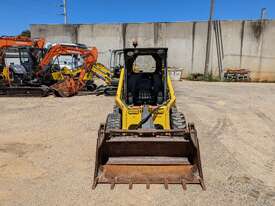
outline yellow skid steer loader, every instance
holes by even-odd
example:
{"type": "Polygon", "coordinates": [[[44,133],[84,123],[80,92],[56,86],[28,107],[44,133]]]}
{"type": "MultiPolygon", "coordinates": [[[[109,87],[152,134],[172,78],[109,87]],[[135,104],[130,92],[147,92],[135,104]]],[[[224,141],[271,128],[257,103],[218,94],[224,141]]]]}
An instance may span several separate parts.
{"type": "Polygon", "coordinates": [[[167,48],[131,48],[123,50],[124,54],[124,67],[121,71],[118,88],[115,100],[116,104],[113,113],[109,114],[105,124],[101,124],[98,133],[93,189],[99,184],[110,184],[112,190],[116,184],[128,184],[130,189],[136,184],[145,184],[149,190],[151,184],[163,184],[167,190],[169,184],[181,184],[184,190],[187,184],[200,184],[203,189],[205,188],[200,157],[199,143],[197,137],[197,133],[194,124],[187,124],[184,115],[180,112],[178,112],[175,103],[175,96],[171,81],[167,72],[167,48]]]}

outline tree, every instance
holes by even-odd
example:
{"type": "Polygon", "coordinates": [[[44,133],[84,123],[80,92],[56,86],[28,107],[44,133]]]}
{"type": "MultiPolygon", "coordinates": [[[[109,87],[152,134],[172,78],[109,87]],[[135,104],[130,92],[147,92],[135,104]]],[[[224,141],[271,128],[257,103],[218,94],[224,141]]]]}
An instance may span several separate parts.
{"type": "Polygon", "coordinates": [[[29,30],[25,30],[21,32],[20,36],[31,37],[31,32],[29,30]]]}

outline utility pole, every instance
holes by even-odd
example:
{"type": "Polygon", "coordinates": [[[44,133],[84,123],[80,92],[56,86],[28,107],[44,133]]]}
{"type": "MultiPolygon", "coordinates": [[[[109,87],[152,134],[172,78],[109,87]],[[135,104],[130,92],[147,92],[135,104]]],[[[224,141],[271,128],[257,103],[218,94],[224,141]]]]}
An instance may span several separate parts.
{"type": "Polygon", "coordinates": [[[266,16],[267,10],[266,8],[262,8],[261,11],[261,20],[267,19],[267,14],[266,16]]]}
{"type": "Polygon", "coordinates": [[[210,9],[210,11],[208,23],[207,39],[206,48],[206,57],[205,62],[204,77],[206,78],[208,75],[209,68],[210,52],[211,47],[212,31],[212,21],[214,14],[214,8],[215,0],[211,0],[210,9]]]}
{"type": "Polygon", "coordinates": [[[63,4],[59,5],[62,7],[63,7],[63,12],[64,13],[60,14],[64,16],[64,24],[67,24],[67,0],[63,0],[63,4]]]}

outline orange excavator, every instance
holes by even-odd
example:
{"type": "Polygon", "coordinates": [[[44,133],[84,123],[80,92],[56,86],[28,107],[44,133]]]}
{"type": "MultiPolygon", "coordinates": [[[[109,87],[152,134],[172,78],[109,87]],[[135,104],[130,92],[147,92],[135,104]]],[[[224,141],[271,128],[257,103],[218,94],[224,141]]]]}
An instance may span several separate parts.
{"type": "MultiPolygon", "coordinates": [[[[68,47],[60,47],[56,46],[52,51],[53,52],[49,51],[49,57],[54,55],[57,51],[60,54],[77,54],[81,56],[82,57],[84,61],[83,65],[78,68],[75,72],[63,72],[64,75],[61,74],[63,78],[62,80],[58,82],[51,86],[51,89],[55,91],[53,92],[58,96],[66,97],[76,95],[79,91],[85,87],[88,87],[88,89],[91,88],[95,89],[97,87],[96,86],[93,82],[93,72],[91,72],[93,65],[95,65],[98,57],[98,53],[97,48],[93,47],[91,50],[78,48],[68,47]]],[[[47,56],[45,56],[45,60],[40,63],[41,66],[45,66],[50,58],[47,58],[47,56]]]]}
{"type": "MultiPolygon", "coordinates": [[[[46,87],[48,95],[51,90],[50,86],[60,81],[64,80],[66,75],[73,76],[75,77],[81,73],[82,67],[79,65],[80,61],[79,57],[83,57],[89,54],[89,62],[96,62],[97,58],[97,51],[94,47],[91,51],[82,45],[72,44],[56,44],[49,49],[34,70],[34,64],[30,65],[28,78],[21,78],[20,81],[15,81],[17,80],[11,73],[7,68],[3,79],[8,81],[4,88],[0,88],[0,93],[7,95],[18,96],[46,96],[44,91],[46,87]],[[72,70],[66,67],[70,65],[64,65],[64,68],[61,68],[58,59],[58,64],[53,64],[58,57],[63,56],[70,56],[70,55],[74,56],[76,69],[72,70]],[[43,91],[40,89],[43,88],[43,91]],[[90,59],[94,59],[91,61],[90,59]]],[[[26,45],[30,47],[32,45],[38,47],[44,46],[43,39],[32,41],[32,43],[30,39],[22,37],[18,38],[4,38],[10,41],[6,41],[5,45],[11,45],[11,40],[16,39],[23,45],[25,39],[26,45]]],[[[95,88],[95,83],[94,85],[90,76],[89,88],[95,88]]],[[[33,62],[29,59],[33,58],[26,58],[29,60],[26,62],[33,62]]],[[[89,74],[85,74],[85,78],[88,78],[89,74]]],[[[22,56],[19,52],[20,58],[22,56]]],[[[33,59],[37,60],[36,58],[33,59]]]]}
{"type": "MultiPolygon", "coordinates": [[[[87,54],[92,53],[94,57],[96,57],[95,62],[97,59],[97,50],[96,48],[92,48],[92,50],[85,48],[78,47],[77,44],[65,45],[61,44],[57,44],[55,45],[49,49],[39,64],[40,69],[37,73],[37,75],[41,75],[45,69],[49,69],[46,67],[57,66],[61,66],[59,60],[58,61],[59,64],[54,64],[55,60],[59,57],[63,56],[73,56],[73,60],[71,60],[74,65],[62,65],[67,68],[72,66],[74,67],[70,69],[74,69],[78,67],[81,62],[79,57],[83,57],[87,54]]],[[[60,70],[63,68],[55,68],[55,70],[60,70]]],[[[52,78],[56,78],[58,77],[54,77],[52,78]]],[[[59,80],[61,79],[56,79],[59,80]]]]}
{"type": "Polygon", "coordinates": [[[107,96],[114,96],[117,90],[120,73],[123,63],[122,58],[123,50],[118,49],[116,50],[112,50],[111,54],[110,63],[110,68],[109,68],[102,64],[98,62],[92,64],[86,63],[88,65],[88,69],[82,69],[78,79],[74,77],[67,77],[67,79],[54,85],[56,89],[56,94],[59,96],[72,96],[78,94],[81,89],[81,94],[89,94],[101,95],[103,94],[107,96]],[[94,79],[96,77],[105,83],[98,86],[94,84],[90,79],[94,79]],[[86,87],[86,90],[88,90],[88,93],[86,93],[83,87],[86,87]]]}
{"type": "MultiPolygon", "coordinates": [[[[20,61],[17,62],[21,64],[23,63],[21,59],[19,58],[20,56],[21,51],[29,51],[26,49],[32,49],[33,53],[35,49],[40,50],[44,49],[45,42],[45,38],[33,39],[27,37],[21,36],[11,37],[13,36],[3,36],[1,37],[0,38],[0,64],[1,64],[3,68],[5,66],[7,67],[10,66],[5,64],[14,63],[9,61],[5,62],[6,52],[9,53],[13,53],[13,58],[16,62],[16,59],[20,61]]],[[[35,54],[31,54],[29,55],[33,55],[35,54]]]]}
{"type": "Polygon", "coordinates": [[[38,67],[38,63],[44,52],[45,39],[33,39],[26,37],[19,36],[13,37],[4,36],[0,38],[0,95],[17,96],[25,95],[30,96],[30,94],[38,93],[40,95],[45,95],[47,92],[43,86],[43,89],[37,88],[37,84],[31,84],[30,82],[32,81],[34,70],[38,67]],[[32,86],[27,90],[22,87],[32,86]]]}
{"type": "Polygon", "coordinates": [[[52,47],[51,47],[42,60],[39,65],[40,65],[41,69],[42,68],[48,65],[53,59],[55,57],[59,55],[71,55],[73,54],[78,55],[82,55],[90,52],[89,51],[88,49],[81,48],[74,45],[75,44],[69,45],[57,44],[52,47]]]}

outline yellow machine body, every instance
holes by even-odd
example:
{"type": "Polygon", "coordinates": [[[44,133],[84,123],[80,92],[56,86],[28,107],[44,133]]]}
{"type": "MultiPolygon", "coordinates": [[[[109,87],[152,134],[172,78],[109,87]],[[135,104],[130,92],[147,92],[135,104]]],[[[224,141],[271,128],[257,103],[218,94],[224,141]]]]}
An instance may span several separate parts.
{"type": "Polygon", "coordinates": [[[10,81],[9,68],[8,67],[4,67],[2,72],[2,76],[5,81],[10,81]]]}
{"type": "Polygon", "coordinates": [[[105,124],[100,125],[98,133],[94,178],[93,188],[96,188],[97,184],[110,184],[112,190],[116,184],[128,184],[130,189],[136,184],[146,184],[146,188],[149,189],[151,184],[164,184],[165,188],[168,189],[168,184],[181,184],[184,190],[187,184],[200,184],[203,189],[205,189],[201,164],[199,144],[195,127],[193,123],[187,124],[185,118],[184,114],[178,111],[175,104],[176,100],[172,83],[167,71],[167,48],[127,48],[123,50],[124,56],[124,67],[121,71],[118,87],[115,100],[115,106],[113,112],[108,114],[105,124]]]}
{"type": "MultiPolygon", "coordinates": [[[[142,113],[143,107],[141,106],[135,106],[127,105],[123,102],[122,97],[123,92],[124,74],[124,69],[121,70],[120,78],[115,101],[116,101],[116,105],[118,105],[122,112],[122,129],[130,129],[131,127],[136,125],[141,121],[142,117],[142,113]]],[[[175,105],[176,99],[174,92],[174,91],[170,77],[168,76],[167,80],[167,84],[169,92],[169,97],[168,101],[163,106],[162,105],[154,115],[153,120],[154,118],[154,124],[156,124],[160,125],[165,129],[171,129],[170,126],[170,109],[175,105]]],[[[149,111],[151,111],[155,108],[153,106],[149,106],[149,111]]]]}
{"type": "MultiPolygon", "coordinates": [[[[80,74],[80,72],[81,72],[83,68],[84,69],[81,65],[81,67],[76,68],[78,69],[71,70],[66,67],[62,68],[62,70],[60,71],[53,72],[51,73],[53,80],[60,81],[65,79],[64,76],[76,77],[76,76],[80,74]]],[[[92,80],[94,76],[92,72],[86,72],[83,80],[85,81],[92,80]]]]}

